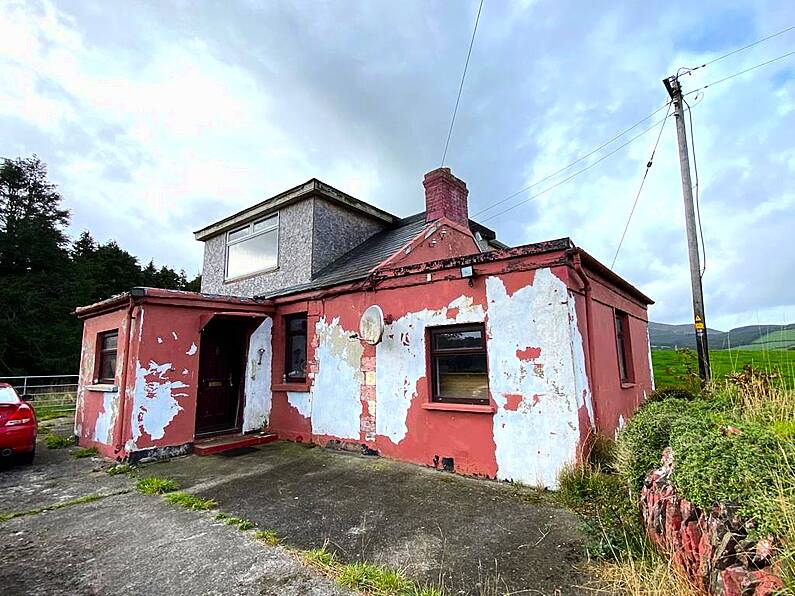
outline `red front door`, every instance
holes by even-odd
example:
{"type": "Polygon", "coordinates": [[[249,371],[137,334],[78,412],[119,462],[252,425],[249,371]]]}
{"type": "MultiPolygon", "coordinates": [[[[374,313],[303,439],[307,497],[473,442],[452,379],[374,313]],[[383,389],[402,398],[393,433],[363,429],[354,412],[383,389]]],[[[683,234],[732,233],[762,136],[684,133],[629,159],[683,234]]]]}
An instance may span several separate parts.
{"type": "Polygon", "coordinates": [[[201,337],[199,373],[199,381],[197,393],[196,436],[226,432],[240,431],[242,385],[246,359],[247,327],[245,323],[238,320],[218,318],[213,320],[203,329],[201,337]]]}

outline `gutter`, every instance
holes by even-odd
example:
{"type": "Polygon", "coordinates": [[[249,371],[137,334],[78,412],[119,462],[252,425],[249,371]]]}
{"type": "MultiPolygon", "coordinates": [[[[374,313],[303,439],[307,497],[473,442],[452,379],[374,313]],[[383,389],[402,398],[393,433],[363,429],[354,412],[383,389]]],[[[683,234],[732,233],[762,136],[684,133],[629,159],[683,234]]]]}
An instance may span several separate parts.
{"type": "Polygon", "coordinates": [[[586,367],[586,371],[591,391],[591,398],[594,421],[593,419],[594,431],[595,431],[598,418],[597,411],[597,405],[598,403],[595,380],[592,375],[594,368],[594,358],[592,317],[592,289],[590,281],[582,266],[580,251],[576,251],[572,256],[573,269],[580,279],[584,289],[586,316],[586,344],[587,350],[586,367]]]}
{"type": "Polygon", "coordinates": [[[131,323],[133,319],[132,313],[136,306],[134,298],[130,295],[126,316],[126,322],[127,336],[125,341],[124,364],[120,380],[117,420],[114,429],[114,451],[118,454],[123,448],[123,440],[124,424],[127,396],[127,385],[131,339],[132,335],[131,323]]]}

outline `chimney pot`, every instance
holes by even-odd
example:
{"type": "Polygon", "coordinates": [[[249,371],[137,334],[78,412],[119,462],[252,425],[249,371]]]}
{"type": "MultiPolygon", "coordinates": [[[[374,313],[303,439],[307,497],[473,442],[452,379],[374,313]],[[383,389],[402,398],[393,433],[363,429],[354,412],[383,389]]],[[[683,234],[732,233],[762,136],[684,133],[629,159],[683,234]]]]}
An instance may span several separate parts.
{"type": "Polygon", "coordinates": [[[459,179],[452,174],[449,168],[444,167],[433,170],[425,174],[423,184],[425,189],[426,209],[426,223],[444,217],[452,221],[468,227],[468,191],[465,182],[459,179]]]}

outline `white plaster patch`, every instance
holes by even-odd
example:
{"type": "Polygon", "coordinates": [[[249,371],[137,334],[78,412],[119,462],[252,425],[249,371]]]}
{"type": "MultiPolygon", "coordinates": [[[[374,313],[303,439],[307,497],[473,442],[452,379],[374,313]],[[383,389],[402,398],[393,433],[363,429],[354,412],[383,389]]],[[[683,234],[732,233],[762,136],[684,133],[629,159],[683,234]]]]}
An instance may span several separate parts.
{"type": "Polygon", "coordinates": [[[311,411],[312,434],[328,435],[343,439],[360,439],[360,418],[362,411],[360,396],[360,388],[363,378],[360,368],[363,347],[359,341],[350,337],[353,332],[347,331],[340,325],[339,318],[335,318],[329,323],[323,317],[316,323],[316,335],[319,343],[315,353],[318,366],[313,386],[313,395],[311,411]]]}
{"type": "Polygon", "coordinates": [[[157,336],[159,337],[157,337],[157,343],[162,345],[163,341],[162,337],[157,336]]]}
{"type": "Polygon", "coordinates": [[[520,289],[509,296],[500,277],[487,277],[486,284],[488,307],[488,339],[489,382],[491,394],[498,407],[492,420],[499,479],[520,481],[527,484],[554,487],[557,483],[557,473],[565,464],[575,459],[577,444],[580,438],[578,412],[579,403],[583,403],[582,391],[587,388],[581,338],[578,342],[573,339],[573,301],[565,284],[548,269],[540,269],[535,272],[533,284],[520,289]],[[528,346],[540,349],[539,357],[527,362],[519,358],[516,352],[528,346]],[[521,395],[522,401],[507,408],[509,395],[521,395]],[[575,365],[571,359],[575,351],[577,359],[582,361],[575,365]]]}
{"type": "Polygon", "coordinates": [[[169,379],[167,375],[172,365],[168,363],[158,364],[151,360],[147,368],[142,367],[140,362],[136,363],[136,379],[133,393],[132,430],[133,444],[145,431],[154,441],[163,438],[166,428],[182,408],[177,401],[176,397],[185,397],[189,394],[182,392],[175,392],[175,390],[188,387],[183,381],[169,379]]]}
{"type": "Polygon", "coordinates": [[[246,432],[262,428],[267,425],[272,402],[271,385],[271,355],[272,351],[271,344],[272,326],[273,322],[271,318],[266,318],[251,335],[249,343],[244,389],[245,401],[242,430],[246,432]]]}
{"type": "Polygon", "coordinates": [[[112,444],[112,431],[116,421],[118,407],[118,393],[114,392],[105,392],[103,395],[103,411],[98,414],[94,430],[93,439],[98,442],[108,445],[112,444]]]}
{"type": "Polygon", "coordinates": [[[310,392],[287,392],[288,403],[298,411],[304,418],[311,418],[311,411],[312,397],[310,392]]]}
{"type": "Polygon", "coordinates": [[[171,335],[174,340],[178,340],[178,337],[176,332],[172,331],[171,335]]]}
{"type": "Polygon", "coordinates": [[[192,342],[190,348],[186,351],[186,355],[191,356],[197,353],[198,349],[195,343],[192,342]]]}
{"type": "Polygon", "coordinates": [[[382,342],[376,346],[376,400],[378,411],[376,418],[376,434],[388,437],[396,445],[407,435],[406,417],[412,400],[417,394],[417,382],[426,376],[425,327],[463,323],[484,322],[484,311],[480,305],[474,305],[471,297],[463,295],[438,310],[425,310],[406,314],[385,327],[382,342]]]}

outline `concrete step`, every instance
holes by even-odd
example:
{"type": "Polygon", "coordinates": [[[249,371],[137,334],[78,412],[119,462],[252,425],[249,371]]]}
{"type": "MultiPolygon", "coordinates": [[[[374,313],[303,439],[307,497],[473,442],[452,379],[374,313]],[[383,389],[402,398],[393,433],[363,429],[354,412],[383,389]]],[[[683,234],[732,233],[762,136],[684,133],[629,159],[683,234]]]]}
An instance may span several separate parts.
{"type": "Polygon", "coordinates": [[[193,449],[194,454],[201,456],[206,456],[244,447],[249,447],[269,443],[278,440],[278,436],[274,433],[243,434],[235,433],[237,434],[223,435],[210,438],[197,440],[194,444],[193,449]]]}

